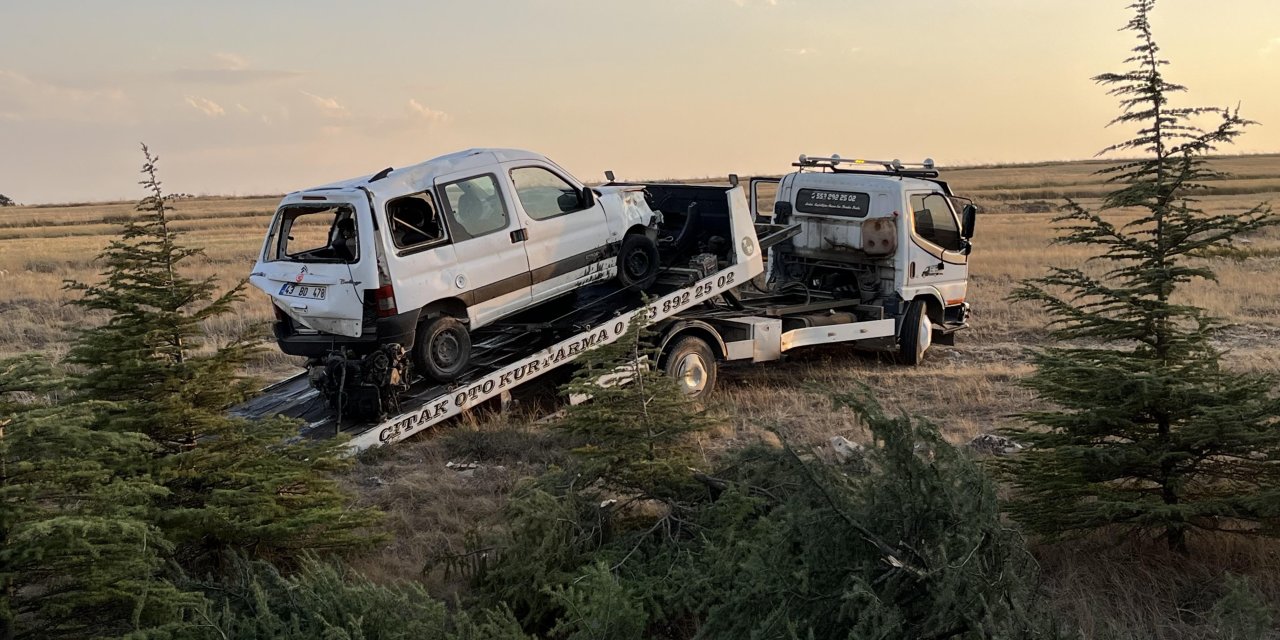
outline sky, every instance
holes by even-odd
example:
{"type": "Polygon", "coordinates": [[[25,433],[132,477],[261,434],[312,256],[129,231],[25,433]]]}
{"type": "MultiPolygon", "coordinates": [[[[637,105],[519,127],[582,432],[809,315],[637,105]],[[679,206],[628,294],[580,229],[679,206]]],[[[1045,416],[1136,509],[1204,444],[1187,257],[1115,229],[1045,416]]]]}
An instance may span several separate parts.
{"type": "MultiPolygon", "coordinates": [[[[626,180],[784,173],[799,154],[909,160],[933,157],[940,165],[1082,159],[1125,137],[1125,130],[1105,125],[1118,112],[1115,101],[1089,79],[1098,73],[1122,70],[1134,37],[1118,30],[1130,18],[1124,0],[369,0],[360,3],[331,0],[112,0],[0,0],[0,192],[26,204],[139,198],[140,141],[160,156],[160,176],[169,193],[240,195],[281,193],[406,165],[468,147],[518,147],[544,153],[584,180],[599,180],[607,168],[626,180]]],[[[1159,0],[1152,19],[1172,80],[1190,87],[1174,104],[1241,107],[1242,115],[1261,122],[1225,152],[1280,152],[1280,3],[1275,0],[1159,0]]]]}

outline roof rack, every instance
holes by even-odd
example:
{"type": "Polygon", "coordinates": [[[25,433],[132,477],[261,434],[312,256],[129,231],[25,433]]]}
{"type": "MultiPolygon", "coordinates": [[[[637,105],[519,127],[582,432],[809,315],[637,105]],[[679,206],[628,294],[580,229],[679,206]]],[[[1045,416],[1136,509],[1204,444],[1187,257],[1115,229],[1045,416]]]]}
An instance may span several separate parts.
{"type": "Polygon", "coordinates": [[[872,160],[866,159],[844,158],[837,154],[827,157],[814,157],[800,154],[798,161],[793,166],[804,168],[823,168],[838,172],[863,173],[898,175],[918,177],[938,177],[933,158],[928,158],[918,163],[905,163],[898,159],[888,160],[872,160]],[[842,164],[859,166],[855,169],[841,169],[842,164]],[[883,170],[872,169],[876,165],[884,166],[883,170]]]}

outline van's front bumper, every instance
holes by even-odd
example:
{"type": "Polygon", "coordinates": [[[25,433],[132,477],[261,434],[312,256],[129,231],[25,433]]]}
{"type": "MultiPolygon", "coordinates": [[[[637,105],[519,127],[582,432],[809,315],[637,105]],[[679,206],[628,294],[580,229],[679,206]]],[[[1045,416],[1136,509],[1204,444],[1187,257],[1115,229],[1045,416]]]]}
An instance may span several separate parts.
{"type": "Polygon", "coordinates": [[[412,311],[385,318],[377,318],[370,332],[370,323],[365,320],[365,329],[360,337],[351,337],[312,331],[299,332],[291,319],[279,321],[273,325],[273,332],[281,350],[284,354],[314,358],[320,358],[334,351],[342,350],[349,351],[356,355],[362,355],[372,352],[383,344],[398,343],[406,349],[412,348],[419,312],[412,311]]]}

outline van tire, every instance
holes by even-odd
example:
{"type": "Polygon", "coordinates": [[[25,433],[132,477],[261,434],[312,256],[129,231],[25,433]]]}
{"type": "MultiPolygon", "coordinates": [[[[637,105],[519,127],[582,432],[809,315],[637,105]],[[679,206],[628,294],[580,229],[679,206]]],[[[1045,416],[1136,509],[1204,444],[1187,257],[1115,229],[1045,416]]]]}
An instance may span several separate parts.
{"type": "Polygon", "coordinates": [[[925,353],[931,345],[932,337],[932,325],[927,312],[927,305],[924,299],[915,299],[910,302],[907,312],[902,322],[899,343],[899,357],[902,363],[912,366],[917,366],[923,361],[925,353]]]}
{"type": "Polygon", "coordinates": [[[450,382],[456,379],[469,365],[471,346],[470,336],[466,326],[453,316],[440,315],[428,319],[418,326],[413,351],[414,363],[425,376],[439,382],[450,382]]]}
{"type": "Polygon", "coordinates": [[[648,289],[656,281],[660,268],[658,248],[655,241],[642,233],[634,233],[624,237],[618,257],[618,280],[627,290],[640,291],[648,289]]]}

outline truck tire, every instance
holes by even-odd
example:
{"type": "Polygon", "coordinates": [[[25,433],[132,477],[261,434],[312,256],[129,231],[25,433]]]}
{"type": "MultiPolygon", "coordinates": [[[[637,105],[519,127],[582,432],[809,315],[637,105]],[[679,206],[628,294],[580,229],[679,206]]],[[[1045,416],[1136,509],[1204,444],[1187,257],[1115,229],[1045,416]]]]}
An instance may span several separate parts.
{"type": "Polygon", "coordinates": [[[446,315],[441,315],[431,318],[419,325],[416,335],[413,354],[415,364],[424,375],[438,382],[452,382],[465,370],[469,363],[471,347],[470,337],[466,326],[454,317],[446,315]]]}
{"type": "Polygon", "coordinates": [[[717,361],[714,353],[706,341],[696,336],[688,335],[677,339],[667,347],[665,356],[663,369],[665,374],[675,379],[681,391],[689,398],[700,399],[708,395],[713,391],[717,377],[717,361]]]}
{"type": "Polygon", "coordinates": [[[635,291],[644,291],[654,284],[660,269],[659,254],[655,241],[642,233],[634,233],[624,237],[618,257],[618,280],[627,289],[635,291]]]}
{"type": "Polygon", "coordinates": [[[931,345],[932,337],[932,325],[927,313],[927,306],[923,298],[911,301],[902,323],[899,344],[899,355],[902,362],[912,366],[918,365],[923,361],[925,353],[931,345]]]}

